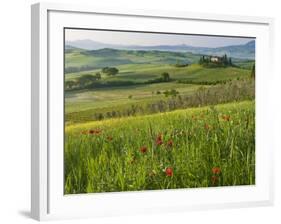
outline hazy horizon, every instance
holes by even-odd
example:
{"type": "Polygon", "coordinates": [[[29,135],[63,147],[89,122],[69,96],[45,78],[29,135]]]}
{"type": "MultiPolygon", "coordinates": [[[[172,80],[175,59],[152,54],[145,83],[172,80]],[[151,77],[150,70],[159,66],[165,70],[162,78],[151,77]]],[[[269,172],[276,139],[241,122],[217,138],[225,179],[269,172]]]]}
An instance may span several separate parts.
{"type": "Polygon", "coordinates": [[[197,47],[207,47],[212,48],[229,46],[234,45],[242,45],[256,39],[255,38],[245,37],[237,37],[215,36],[207,36],[188,34],[174,34],[152,33],[131,32],[125,31],[108,31],[94,30],[72,29],[65,29],[65,41],[68,42],[85,40],[89,40],[97,42],[104,44],[117,45],[130,45],[145,46],[168,45],[187,45],[197,47]]]}

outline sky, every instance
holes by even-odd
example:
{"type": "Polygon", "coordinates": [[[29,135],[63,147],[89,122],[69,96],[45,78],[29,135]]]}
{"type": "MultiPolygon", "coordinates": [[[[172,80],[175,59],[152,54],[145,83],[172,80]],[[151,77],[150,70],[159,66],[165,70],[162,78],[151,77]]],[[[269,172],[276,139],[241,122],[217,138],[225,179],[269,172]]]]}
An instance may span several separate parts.
{"type": "Polygon", "coordinates": [[[161,34],[149,33],[131,32],[109,31],[86,30],[78,29],[65,29],[65,40],[68,41],[85,40],[85,39],[108,44],[127,45],[151,46],[160,45],[179,45],[183,44],[188,45],[199,47],[220,47],[232,45],[238,45],[247,43],[252,40],[255,40],[252,38],[231,37],[205,36],[195,35],[161,34]]]}

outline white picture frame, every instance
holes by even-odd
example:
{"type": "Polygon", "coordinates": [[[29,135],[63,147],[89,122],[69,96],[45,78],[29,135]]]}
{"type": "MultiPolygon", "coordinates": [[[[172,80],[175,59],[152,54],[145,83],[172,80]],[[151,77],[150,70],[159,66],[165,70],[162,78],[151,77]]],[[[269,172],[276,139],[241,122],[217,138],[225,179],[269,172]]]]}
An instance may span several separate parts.
{"type": "Polygon", "coordinates": [[[267,93],[271,87],[272,68],[273,46],[273,19],[269,18],[241,16],[207,14],[186,12],[178,12],[114,9],[99,9],[93,6],[85,6],[42,3],[32,5],[32,41],[32,111],[31,188],[31,213],[33,218],[39,220],[108,216],[143,213],[184,211],[188,210],[273,205],[273,151],[270,121],[270,107],[267,107],[268,97],[267,93]],[[132,30],[167,31],[173,27],[173,32],[180,32],[180,26],[176,24],[189,25],[191,33],[246,36],[253,36],[257,37],[256,68],[256,145],[257,149],[256,168],[257,182],[255,186],[227,187],[200,189],[186,189],[162,191],[129,192],[115,193],[108,193],[65,196],[61,184],[63,180],[62,172],[63,168],[63,135],[62,131],[63,111],[63,63],[62,27],[107,28],[122,30],[132,30]]]}

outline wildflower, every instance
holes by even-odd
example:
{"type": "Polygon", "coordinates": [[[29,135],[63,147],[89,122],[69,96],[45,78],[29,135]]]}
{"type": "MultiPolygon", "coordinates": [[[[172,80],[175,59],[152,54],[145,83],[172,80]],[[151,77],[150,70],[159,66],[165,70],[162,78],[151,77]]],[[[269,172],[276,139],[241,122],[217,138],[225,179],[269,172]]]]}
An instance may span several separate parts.
{"type": "Polygon", "coordinates": [[[171,139],[167,142],[167,146],[172,147],[173,145],[173,141],[171,139]]]}
{"type": "Polygon", "coordinates": [[[163,144],[163,141],[161,140],[157,140],[156,143],[157,146],[159,146],[163,144]]]}
{"type": "Polygon", "coordinates": [[[162,134],[159,134],[156,139],[156,141],[158,141],[162,140],[162,134]]]}
{"type": "Polygon", "coordinates": [[[162,135],[163,134],[159,134],[156,139],[156,145],[158,146],[163,144],[162,135]]]}
{"type": "Polygon", "coordinates": [[[223,114],[222,119],[226,121],[230,121],[230,116],[228,115],[224,115],[223,114]]]}
{"type": "Polygon", "coordinates": [[[173,169],[171,167],[167,167],[165,171],[167,177],[168,176],[170,177],[173,176],[173,169]]]}
{"type": "Polygon", "coordinates": [[[100,134],[101,132],[101,130],[100,129],[96,129],[95,132],[95,134],[100,134]]]}
{"type": "Polygon", "coordinates": [[[147,152],[148,148],[146,146],[142,146],[140,149],[140,152],[144,154],[145,153],[147,152]]]}
{"type": "Polygon", "coordinates": [[[214,174],[218,174],[216,175],[220,174],[221,170],[219,167],[213,167],[212,169],[212,173],[214,174]]]}
{"type": "Polygon", "coordinates": [[[89,130],[89,134],[97,135],[101,133],[101,130],[99,129],[95,129],[93,130],[89,130]]]}

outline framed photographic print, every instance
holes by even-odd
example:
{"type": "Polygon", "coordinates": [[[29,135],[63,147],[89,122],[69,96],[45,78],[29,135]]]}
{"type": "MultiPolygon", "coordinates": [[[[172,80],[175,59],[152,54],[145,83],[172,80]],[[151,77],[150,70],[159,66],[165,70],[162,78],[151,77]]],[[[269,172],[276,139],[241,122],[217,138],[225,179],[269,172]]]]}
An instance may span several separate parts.
{"type": "Polygon", "coordinates": [[[39,220],[84,217],[90,217],[214,208],[271,205],[273,200],[272,140],[269,121],[270,109],[267,105],[272,73],[273,19],[180,12],[99,9],[89,7],[40,3],[32,6],[32,201],[32,217],[39,220]]]}

